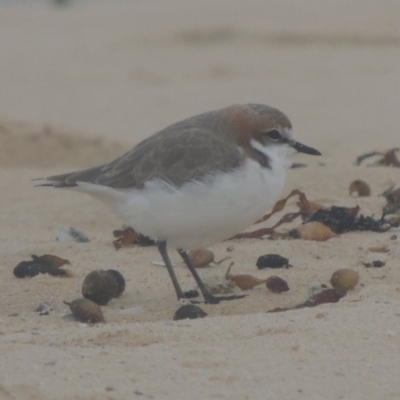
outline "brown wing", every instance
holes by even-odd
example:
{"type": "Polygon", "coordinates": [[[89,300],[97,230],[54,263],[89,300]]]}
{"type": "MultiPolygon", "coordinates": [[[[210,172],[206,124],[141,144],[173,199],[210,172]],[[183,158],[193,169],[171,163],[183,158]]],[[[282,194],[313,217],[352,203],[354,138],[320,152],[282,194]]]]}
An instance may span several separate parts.
{"type": "Polygon", "coordinates": [[[179,187],[189,181],[199,180],[205,176],[215,174],[219,172],[228,172],[240,166],[244,160],[244,154],[239,147],[209,131],[183,127],[182,129],[164,130],[152,136],[140,143],[130,151],[109,164],[89,169],[47,178],[51,186],[60,187],[76,186],[76,182],[89,182],[120,189],[129,188],[142,188],[145,182],[152,179],[159,179],[167,182],[174,186],[179,187]]]}

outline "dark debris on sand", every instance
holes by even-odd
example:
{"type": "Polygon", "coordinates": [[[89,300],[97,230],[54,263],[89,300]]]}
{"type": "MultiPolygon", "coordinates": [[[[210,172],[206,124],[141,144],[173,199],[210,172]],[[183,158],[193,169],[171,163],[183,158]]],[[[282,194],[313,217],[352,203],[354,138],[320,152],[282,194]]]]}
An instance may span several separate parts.
{"type": "Polygon", "coordinates": [[[385,220],[384,215],[378,221],[371,216],[357,215],[359,208],[350,208],[333,206],[329,208],[318,210],[306,219],[304,223],[315,221],[322,223],[327,226],[336,234],[340,234],[352,231],[362,231],[385,232],[389,230],[392,226],[389,222],[385,220]]]}
{"type": "Polygon", "coordinates": [[[113,241],[114,246],[117,251],[123,247],[131,247],[135,245],[143,247],[151,246],[156,245],[154,241],[148,237],[141,234],[135,231],[130,227],[125,227],[122,229],[113,231],[113,236],[118,239],[113,241]]]}

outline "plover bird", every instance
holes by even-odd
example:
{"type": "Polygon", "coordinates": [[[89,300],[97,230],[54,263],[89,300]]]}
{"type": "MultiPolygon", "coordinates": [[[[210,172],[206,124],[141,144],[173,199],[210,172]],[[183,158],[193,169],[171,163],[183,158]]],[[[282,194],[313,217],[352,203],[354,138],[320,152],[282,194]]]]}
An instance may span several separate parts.
{"type": "Polygon", "coordinates": [[[167,251],[167,246],[177,250],[199,286],[206,303],[215,304],[222,300],[229,300],[244,297],[236,295],[218,297],[210,294],[187,255],[187,251],[196,248],[209,246],[239,233],[263,216],[277,201],[284,187],[286,169],[291,163],[291,156],[297,152],[320,156],[319,151],[294,140],[291,122],[285,114],[275,108],[260,104],[233,105],[233,106],[197,115],[171,125],[147,138],[111,163],[75,172],[48,177],[42,186],[72,189],[89,194],[101,201],[118,215],[135,230],[154,239],[172,280],[178,299],[185,297],[177,279],[167,251]]]}

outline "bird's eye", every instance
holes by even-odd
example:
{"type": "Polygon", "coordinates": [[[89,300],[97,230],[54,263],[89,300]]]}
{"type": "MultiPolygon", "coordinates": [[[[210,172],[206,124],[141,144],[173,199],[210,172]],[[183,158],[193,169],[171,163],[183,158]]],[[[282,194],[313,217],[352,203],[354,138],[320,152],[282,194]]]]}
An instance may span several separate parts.
{"type": "Polygon", "coordinates": [[[277,141],[281,139],[281,135],[278,130],[274,129],[266,133],[267,138],[273,141],[277,141]]]}

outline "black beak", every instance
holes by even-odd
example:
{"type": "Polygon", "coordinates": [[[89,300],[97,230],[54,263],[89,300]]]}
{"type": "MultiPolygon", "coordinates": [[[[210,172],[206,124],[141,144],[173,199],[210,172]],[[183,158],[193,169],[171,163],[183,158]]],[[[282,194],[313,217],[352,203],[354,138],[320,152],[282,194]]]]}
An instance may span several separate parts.
{"type": "Polygon", "coordinates": [[[298,142],[294,142],[291,146],[299,152],[311,155],[321,155],[321,153],[317,150],[311,147],[310,147],[298,142]]]}

